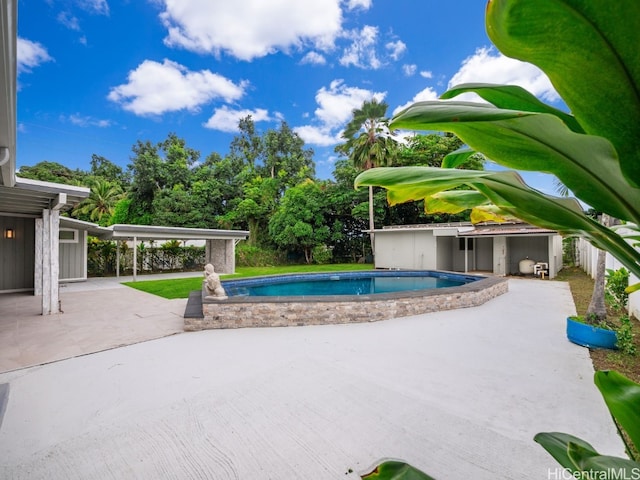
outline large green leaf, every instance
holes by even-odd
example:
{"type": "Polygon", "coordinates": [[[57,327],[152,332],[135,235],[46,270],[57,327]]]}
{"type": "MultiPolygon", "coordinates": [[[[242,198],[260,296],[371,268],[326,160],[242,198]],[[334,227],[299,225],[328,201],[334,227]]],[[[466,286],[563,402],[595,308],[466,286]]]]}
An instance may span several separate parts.
{"type": "Polygon", "coordinates": [[[587,451],[597,455],[595,449],[588,443],[574,436],[568,434],[557,432],[544,432],[536,434],[533,440],[538,443],[550,454],[554,457],[559,464],[565,468],[569,469],[572,473],[578,471],[578,466],[573,458],[569,454],[569,448],[570,444],[578,445],[587,451]]]}
{"type": "Polygon", "coordinates": [[[545,432],[535,435],[534,440],[556,459],[561,466],[565,468],[574,476],[570,478],[614,478],[610,476],[614,471],[618,478],[633,478],[634,472],[640,472],[640,464],[631,460],[617,457],[601,455],[588,443],[572,435],[556,432],[545,432]],[[598,476],[601,472],[603,475],[598,476]]]}
{"type": "MultiPolygon", "coordinates": [[[[579,203],[574,199],[549,196],[527,186],[515,171],[498,172],[446,169],[430,167],[399,167],[397,168],[378,168],[369,170],[360,174],[355,181],[356,186],[378,186],[386,188],[389,202],[393,204],[414,200],[427,199],[440,192],[463,186],[476,190],[502,211],[535,225],[568,234],[581,235],[598,247],[609,251],[625,265],[633,273],[640,276],[639,253],[635,250],[621,237],[585,215],[579,203]]],[[[465,198],[469,207],[474,197],[479,205],[487,203],[478,196],[465,198]]]]}
{"type": "Polygon", "coordinates": [[[581,0],[546,0],[542,2],[527,0],[490,0],[487,8],[486,23],[488,35],[501,52],[508,56],[535,64],[547,74],[557,91],[586,132],[608,138],[618,151],[622,171],[631,185],[640,186],[640,150],[636,147],[640,134],[640,31],[640,2],[636,0],[595,1],[581,0]]]}
{"type": "Polygon", "coordinates": [[[634,382],[617,372],[613,371],[600,371],[596,372],[594,380],[596,385],[599,389],[612,415],[629,436],[637,450],[640,449],[640,385],[634,382]]]}
{"type": "Polygon", "coordinates": [[[616,152],[606,139],[574,133],[554,115],[512,110],[499,109],[489,105],[452,101],[418,102],[395,116],[390,127],[416,130],[441,130],[455,133],[471,148],[484,154],[491,159],[509,168],[547,172],[555,175],[579,198],[597,210],[604,211],[615,217],[640,223],[640,189],[631,188],[620,170],[616,152]]]}
{"type": "Polygon", "coordinates": [[[434,480],[432,477],[404,462],[396,461],[385,461],[376,466],[373,471],[360,477],[364,480],[434,480]]]}
{"type": "Polygon", "coordinates": [[[463,93],[472,92],[478,95],[495,106],[503,109],[518,110],[541,113],[548,113],[556,116],[562,120],[571,130],[577,133],[584,133],[583,129],[572,115],[550,106],[541,101],[531,93],[521,87],[513,85],[502,85],[478,83],[459,84],[450,89],[440,96],[441,99],[450,99],[463,93]]]}
{"type": "Polygon", "coordinates": [[[456,168],[461,165],[467,162],[471,156],[475,154],[476,152],[467,146],[463,146],[455,151],[450,153],[446,155],[442,162],[442,168],[456,168]]]}

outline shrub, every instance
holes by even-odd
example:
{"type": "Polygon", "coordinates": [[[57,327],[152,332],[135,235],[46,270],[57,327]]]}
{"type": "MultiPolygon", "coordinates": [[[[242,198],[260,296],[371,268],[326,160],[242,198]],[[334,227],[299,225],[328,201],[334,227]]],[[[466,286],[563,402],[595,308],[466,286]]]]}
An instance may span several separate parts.
{"type": "Polygon", "coordinates": [[[312,259],[314,263],[319,264],[327,264],[331,262],[333,254],[332,250],[327,246],[323,244],[317,246],[312,249],[312,259]]]}
{"type": "Polygon", "coordinates": [[[281,255],[276,251],[246,244],[239,244],[236,248],[236,262],[237,266],[257,267],[272,266],[282,263],[281,255]]]}

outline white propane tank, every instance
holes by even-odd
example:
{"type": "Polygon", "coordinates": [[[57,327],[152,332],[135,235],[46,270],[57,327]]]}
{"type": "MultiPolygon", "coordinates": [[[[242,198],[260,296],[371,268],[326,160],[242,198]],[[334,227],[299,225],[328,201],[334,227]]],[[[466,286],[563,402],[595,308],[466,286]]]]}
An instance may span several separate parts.
{"type": "Polygon", "coordinates": [[[524,275],[529,274],[533,274],[534,272],[534,266],[536,262],[532,260],[527,257],[519,262],[519,269],[520,273],[524,275]]]}

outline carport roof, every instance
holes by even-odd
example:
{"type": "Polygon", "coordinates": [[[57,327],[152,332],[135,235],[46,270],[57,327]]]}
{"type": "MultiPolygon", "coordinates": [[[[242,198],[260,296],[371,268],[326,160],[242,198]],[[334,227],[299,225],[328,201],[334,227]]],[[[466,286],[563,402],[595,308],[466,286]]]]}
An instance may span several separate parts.
{"type": "Polygon", "coordinates": [[[557,231],[538,227],[532,225],[521,223],[514,224],[496,224],[481,226],[477,226],[472,230],[460,231],[457,236],[464,237],[500,236],[527,235],[554,235],[558,233],[557,231]]]}
{"type": "Polygon", "coordinates": [[[248,238],[249,232],[241,230],[228,230],[176,227],[141,225],[117,224],[106,227],[102,227],[96,224],[82,221],[66,217],[61,217],[60,222],[61,227],[72,228],[87,230],[89,234],[93,235],[105,240],[152,240],[166,239],[185,240],[202,240],[231,239],[242,240],[248,238]]]}

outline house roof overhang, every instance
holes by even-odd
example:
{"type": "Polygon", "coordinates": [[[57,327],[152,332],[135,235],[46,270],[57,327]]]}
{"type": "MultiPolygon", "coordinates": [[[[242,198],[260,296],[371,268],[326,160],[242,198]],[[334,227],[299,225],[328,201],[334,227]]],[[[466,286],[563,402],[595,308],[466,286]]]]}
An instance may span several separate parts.
{"type": "Polygon", "coordinates": [[[89,196],[90,192],[88,188],[14,177],[14,186],[0,185],[0,213],[4,214],[40,217],[44,209],[48,209],[64,211],[70,209],[89,196]]]}

